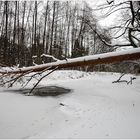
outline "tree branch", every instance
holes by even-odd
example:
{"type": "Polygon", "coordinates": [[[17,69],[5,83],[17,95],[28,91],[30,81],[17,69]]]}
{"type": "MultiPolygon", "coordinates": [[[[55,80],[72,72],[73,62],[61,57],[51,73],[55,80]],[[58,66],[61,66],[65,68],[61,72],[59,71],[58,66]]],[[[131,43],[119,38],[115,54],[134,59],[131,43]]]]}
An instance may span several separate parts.
{"type": "Polygon", "coordinates": [[[31,94],[36,87],[41,81],[43,79],[47,76],[51,74],[53,72],[59,68],[57,67],[55,68],[47,74],[41,77],[38,81],[30,91],[28,94],[29,96],[31,94]]]}
{"type": "Polygon", "coordinates": [[[98,32],[94,29],[93,29],[92,25],[90,25],[90,23],[87,21],[84,22],[88,25],[89,25],[89,27],[90,27],[95,34],[97,34],[98,38],[106,45],[110,47],[115,47],[120,46],[118,47],[127,46],[131,46],[133,45],[129,43],[127,44],[110,44],[103,39],[102,38],[98,32]]]}

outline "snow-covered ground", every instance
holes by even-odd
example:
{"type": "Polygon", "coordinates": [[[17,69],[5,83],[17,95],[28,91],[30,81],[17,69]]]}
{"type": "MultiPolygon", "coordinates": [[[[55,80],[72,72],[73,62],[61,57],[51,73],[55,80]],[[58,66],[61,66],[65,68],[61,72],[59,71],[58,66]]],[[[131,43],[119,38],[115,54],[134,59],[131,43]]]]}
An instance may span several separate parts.
{"type": "MultiPolygon", "coordinates": [[[[116,83],[112,84],[112,81],[117,80],[120,75],[119,73],[100,73],[96,72],[90,73],[75,71],[56,71],[44,79],[40,84],[41,86],[50,85],[57,86],[67,88],[73,90],[68,94],[62,95],[57,97],[53,97],[27,96],[9,91],[5,88],[0,87],[0,138],[140,138],[140,76],[136,76],[137,79],[133,81],[133,85],[128,85],[125,83],[116,83]]],[[[129,80],[132,75],[126,75],[121,79],[129,80]]],[[[32,83],[27,87],[31,87],[32,83]]],[[[19,86],[13,87],[18,88],[19,86]]]]}

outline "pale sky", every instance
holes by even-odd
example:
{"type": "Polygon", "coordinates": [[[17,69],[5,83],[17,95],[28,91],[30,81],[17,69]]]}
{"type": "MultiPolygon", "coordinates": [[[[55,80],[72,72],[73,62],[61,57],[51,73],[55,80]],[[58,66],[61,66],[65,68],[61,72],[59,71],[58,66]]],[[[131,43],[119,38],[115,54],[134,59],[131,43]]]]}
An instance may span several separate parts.
{"type": "MultiPolygon", "coordinates": [[[[116,19],[118,13],[117,12],[113,14],[112,14],[109,16],[105,18],[101,18],[98,23],[102,26],[108,27],[114,24],[115,23],[115,19],[116,19]]],[[[108,3],[107,2],[106,0],[86,0],[87,4],[88,2],[89,4],[92,8],[92,9],[96,9],[99,5],[103,5],[108,3]]],[[[104,10],[100,11],[102,10],[95,12],[97,16],[98,14],[99,17],[105,14],[107,12],[104,10]]],[[[109,1],[111,0],[107,0],[109,1]]]]}
{"type": "MultiPolygon", "coordinates": [[[[114,25],[118,25],[118,21],[120,23],[119,19],[121,19],[120,12],[120,10],[116,12],[105,18],[101,18],[98,22],[101,26],[106,28],[109,27],[113,26],[114,25]]],[[[89,5],[93,8],[91,9],[96,9],[97,7],[97,6],[105,4],[108,4],[106,0],[88,0],[85,2],[89,3],[89,5]]],[[[113,42],[120,44],[120,42],[126,42],[126,39],[122,37],[118,39],[113,41],[113,42]]],[[[98,15],[99,18],[101,15],[105,15],[106,11],[102,10],[104,11],[97,11],[95,15],[98,15]]],[[[125,0],[114,0],[115,5],[116,4],[121,2],[125,0]]],[[[121,31],[118,33],[120,34],[123,32],[121,31]]],[[[107,0],[110,1],[112,0],[107,0]]]]}
{"type": "MultiPolygon", "coordinates": [[[[69,1],[74,1],[78,2],[76,1],[81,2],[79,1],[83,2],[81,1],[86,1],[92,9],[96,9],[97,7],[97,6],[101,5],[108,4],[107,1],[107,0],[68,0],[69,1]]],[[[108,27],[112,25],[112,23],[113,25],[117,14],[112,14],[106,18],[104,18],[100,19],[98,23],[102,26],[108,27]]],[[[94,10],[95,15],[98,15],[100,18],[100,16],[105,14],[105,12],[100,10],[100,11],[95,12],[94,10]]],[[[115,0],[115,3],[121,1],[123,0],[115,0]]],[[[65,0],[58,0],[61,1],[67,1],[65,0]]],[[[110,0],[108,0],[108,1],[112,1],[110,0]]]]}

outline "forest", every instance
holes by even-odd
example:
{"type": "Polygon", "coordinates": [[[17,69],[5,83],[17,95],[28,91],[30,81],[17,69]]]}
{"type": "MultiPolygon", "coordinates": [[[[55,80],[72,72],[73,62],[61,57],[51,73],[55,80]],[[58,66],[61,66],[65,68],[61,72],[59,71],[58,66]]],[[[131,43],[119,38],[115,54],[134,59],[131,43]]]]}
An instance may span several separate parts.
{"type": "Polygon", "coordinates": [[[118,3],[115,1],[110,2],[106,1],[104,5],[97,7],[99,8],[94,9],[85,1],[0,1],[0,45],[0,62],[1,66],[19,66],[19,67],[36,65],[61,60],[94,54],[98,54],[107,52],[111,52],[115,50],[119,47],[126,47],[131,46],[135,48],[139,46],[139,13],[140,5],[138,1],[133,2],[131,1],[127,1],[118,3]],[[114,13],[119,11],[120,15],[119,25],[114,25],[113,27],[105,28],[100,25],[98,21],[99,21],[98,13],[109,8],[111,9],[104,13],[102,19],[114,13]],[[113,44],[114,39],[118,39],[124,37],[127,43],[121,44],[113,44]],[[112,35],[114,32],[117,36],[112,35]]]}
{"type": "Polygon", "coordinates": [[[0,3],[0,139],[10,138],[19,139],[52,139],[85,139],[94,139],[102,138],[100,139],[140,138],[140,120],[139,122],[140,114],[140,1],[122,0],[62,0],[58,1],[52,0],[42,0],[28,1],[22,0],[11,1],[1,0],[0,3]]]}
{"type": "MultiPolygon", "coordinates": [[[[20,67],[25,66],[36,64],[40,64],[50,62],[53,60],[50,58],[45,59],[45,54],[52,55],[58,59],[63,59],[71,57],[72,58],[80,56],[88,55],[90,49],[92,48],[92,53],[98,53],[106,51],[103,45],[100,50],[98,47],[101,43],[95,34],[91,33],[90,28],[84,21],[90,21],[90,24],[92,24],[93,28],[96,28],[96,17],[95,19],[91,12],[91,9],[86,2],[82,3],[72,2],[68,1],[64,2],[58,1],[49,1],[45,2],[41,1],[1,1],[0,4],[1,17],[0,20],[1,25],[0,28],[0,40],[1,44],[0,49],[1,54],[0,55],[0,59],[1,63],[6,65],[11,66],[19,64],[20,67]],[[95,41],[90,40],[95,40],[100,43],[97,45],[95,45],[95,41]]],[[[101,33],[107,41],[110,41],[109,34],[108,36],[101,33]]]]}

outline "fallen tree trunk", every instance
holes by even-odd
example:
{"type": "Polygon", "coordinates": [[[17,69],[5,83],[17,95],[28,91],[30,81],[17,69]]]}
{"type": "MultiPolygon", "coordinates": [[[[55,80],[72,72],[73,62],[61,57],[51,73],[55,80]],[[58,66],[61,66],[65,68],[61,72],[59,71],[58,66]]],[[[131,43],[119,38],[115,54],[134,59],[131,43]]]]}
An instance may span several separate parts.
{"type": "Polygon", "coordinates": [[[72,59],[64,60],[50,63],[34,66],[23,68],[18,68],[14,70],[10,70],[4,71],[6,70],[0,70],[0,73],[3,74],[14,74],[25,73],[29,71],[36,72],[42,71],[48,68],[48,70],[55,69],[57,67],[59,69],[73,67],[89,65],[108,64],[113,63],[120,62],[128,60],[136,60],[140,59],[140,48],[134,48],[136,49],[131,49],[123,51],[117,52],[112,52],[95,55],[92,55],[88,56],[80,57],[72,59]]]}

